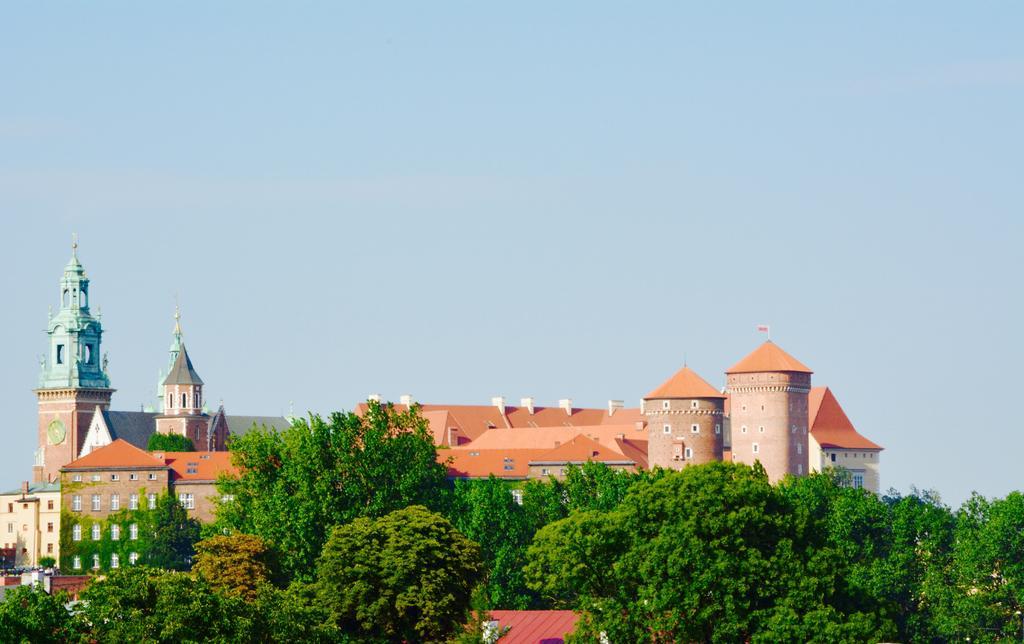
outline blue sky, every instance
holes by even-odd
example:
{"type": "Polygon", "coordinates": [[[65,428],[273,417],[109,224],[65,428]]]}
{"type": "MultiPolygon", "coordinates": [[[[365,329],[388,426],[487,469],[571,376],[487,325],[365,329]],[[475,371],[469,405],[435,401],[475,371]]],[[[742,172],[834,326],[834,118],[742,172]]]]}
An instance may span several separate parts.
{"type": "Polygon", "coordinates": [[[582,3],[291,4],[225,2],[159,6],[154,3],[17,3],[0,8],[0,203],[6,243],[0,262],[5,304],[0,401],[8,415],[0,434],[8,457],[0,468],[0,487],[28,478],[36,439],[35,385],[48,305],[57,305],[57,281],[77,230],[95,304],[102,305],[116,409],[137,409],[151,398],[169,343],[175,294],[180,297],[187,345],[212,401],[223,399],[228,412],[254,414],[349,408],[372,391],[393,399],[406,392],[423,401],[486,404],[494,394],[597,406],[618,397],[634,404],[687,360],[711,383],[761,340],[754,325],[770,323],[775,341],[815,370],[815,383],[830,385],[860,431],[883,445],[883,486],[935,488],[954,506],[974,490],[993,496],[1017,489],[1024,432],[1014,408],[1021,378],[1024,104],[1024,51],[1020,3],[814,3],[717,5],[582,3]]]}

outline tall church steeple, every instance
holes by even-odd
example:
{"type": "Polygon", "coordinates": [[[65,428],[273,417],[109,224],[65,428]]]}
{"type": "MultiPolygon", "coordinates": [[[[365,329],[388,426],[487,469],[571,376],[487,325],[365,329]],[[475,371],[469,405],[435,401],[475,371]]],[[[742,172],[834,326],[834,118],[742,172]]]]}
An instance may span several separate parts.
{"type": "Polygon", "coordinates": [[[108,409],[113,391],[107,371],[107,359],[101,354],[102,325],[98,316],[93,316],[90,311],[90,282],[77,255],[78,244],[76,238],[72,245],[72,256],[65,267],[60,283],[59,297],[60,305],[56,313],[50,313],[47,326],[48,352],[41,359],[41,371],[37,391],[39,416],[38,439],[34,470],[35,481],[54,481],[60,468],[78,457],[91,420],[96,411],[108,409]]]}

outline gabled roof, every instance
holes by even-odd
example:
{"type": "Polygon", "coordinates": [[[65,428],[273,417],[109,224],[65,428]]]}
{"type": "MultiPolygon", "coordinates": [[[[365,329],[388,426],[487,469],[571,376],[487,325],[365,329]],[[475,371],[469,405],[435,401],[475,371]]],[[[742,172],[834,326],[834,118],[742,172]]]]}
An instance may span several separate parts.
{"type": "Polygon", "coordinates": [[[813,373],[811,369],[793,357],[769,340],[764,343],[725,372],[728,374],[739,373],[785,372],[813,373]]]}
{"type": "Polygon", "coordinates": [[[499,631],[508,628],[508,632],[498,640],[498,644],[560,644],[575,628],[579,616],[571,610],[539,610],[535,611],[519,610],[493,610],[488,613],[491,619],[498,622],[499,631]]]}
{"type": "Polygon", "coordinates": [[[203,382],[195,370],[188,355],[184,344],[182,344],[181,349],[175,361],[162,385],[202,385],[203,382]]]}
{"type": "Polygon", "coordinates": [[[149,412],[124,412],[107,410],[102,412],[104,421],[111,435],[111,440],[122,439],[141,449],[145,449],[148,445],[149,438],[155,431],[155,418],[157,414],[149,412]]]}
{"type": "Polygon", "coordinates": [[[533,462],[581,463],[589,461],[626,460],[620,452],[611,450],[602,446],[594,440],[583,435],[578,435],[569,441],[537,457],[533,462]]]}
{"type": "Polygon", "coordinates": [[[645,396],[644,400],[655,399],[678,398],[684,399],[699,398],[709,398],[722,399],[726,397],[686,365],[654,390],[645,396]]]}
{"type": "Polygon", "coordinates": [[[204,481],[213,481],[223,472],[234,472],[235,470],[231,463],[231,452],[202,451],[204,452],[170,452],[154,453],[154,456],[162,457],[164,462],[171,468],[171,480],[177,482],[204,481]]]}
{"type": "Polygon", "coordinates": [[[166,467],[164,462],[157,458],[122,439],[117,439],[108,445],[95,449],[87,455],[65,465],[61,470],[68,470],[102,468],[162,467],[166,467]]]}
{"type": "Polygon", "coordinates": [[[244,435],[254,427],[262,428],[275,429],[282,431],[291,427],[291,421],[283,417],[255,416],[247,416],[225,415],[225,419],[228,425],[229,432],[233,435],[244,435]]]}
{"type": "Polygon", "coordinates": [[[843,449],[855,449],[878,450],[884,449],[858,433],[833,394],[827,387],[813,387],[809,395],[809,420],[810,434],[818,443],[822,447],[831,447],[843,449]]]}

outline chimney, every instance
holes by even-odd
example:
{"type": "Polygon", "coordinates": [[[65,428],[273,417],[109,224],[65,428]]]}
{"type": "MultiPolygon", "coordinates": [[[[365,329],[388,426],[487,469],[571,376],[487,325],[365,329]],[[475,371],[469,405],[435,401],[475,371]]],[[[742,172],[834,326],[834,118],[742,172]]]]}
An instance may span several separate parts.
{"type": "Polygon", "coordinates": [[[400,404],[405,405],[410,407],[414,404],[413,397],[409,394],[404,394],[400,396],[400,404]]]}
{"type": "Polygon", "coordinates": [[[624,407],[624,400],[608,400],[608,415],[613,416],[616,410],[623,409],[624,407]]]}
{"type": "Polygon", "coordinates": [[[558,402],[560,408],[566,411],[567,415],[571,416],[572,412],[572,399],[560,399],[558,402]]]}
{"type": "Polygon", "coordinates": [[[381,395],[378,393],[372,393],[367,396],[367,401],[370,401],[380,403],[381,401],[381,395]]]}
{"type": "Polygon", "coordinates": [[[29,492],[29,482],[27,481],[23,481],[22,486],[22,497],[26,496],[29,492]]]}
{"type": "Polygon", "coordinates": [[[521,399],[520,403],[521,407],[525,407],[528,411],[530,415],[534,414],[534,397],[526,397],[521,399]]]}
{"type": "Polygon", "coordinates": [[[505,399],[503,396],[491,397],[491,404],[497,408],[503,415],[505,412],[505,399]]]}

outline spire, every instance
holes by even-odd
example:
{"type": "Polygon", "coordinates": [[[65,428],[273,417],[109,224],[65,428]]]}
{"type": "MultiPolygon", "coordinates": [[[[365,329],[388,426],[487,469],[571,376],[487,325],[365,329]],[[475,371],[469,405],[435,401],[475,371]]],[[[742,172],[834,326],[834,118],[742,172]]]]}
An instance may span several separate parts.
{"type": "Polygon", "coordinates": [[[202,385],[203,382],[195,370],[188,355],[184,344],[182,344],[178,355],[168,375],[163,382],[163,386],[172,385],[202,385]]]}
{"type": "Polygon", "coordinates": [[[173,366],[183,346],[182,339],[183,334],[180,322],[181,317],[180,310],[178,303],[176,301],[174,317],[175,322],[172,334],[173,337],[170,352],[169,366],[173,366]]]}

